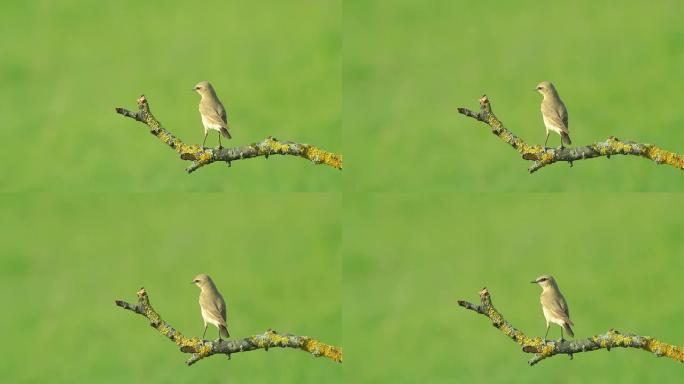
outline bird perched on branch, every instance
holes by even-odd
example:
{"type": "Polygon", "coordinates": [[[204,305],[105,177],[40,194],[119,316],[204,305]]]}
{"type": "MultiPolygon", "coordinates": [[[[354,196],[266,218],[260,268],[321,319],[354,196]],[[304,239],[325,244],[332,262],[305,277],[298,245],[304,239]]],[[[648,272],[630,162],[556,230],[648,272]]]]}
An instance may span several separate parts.
{"type": "Polygon", "coordinates": [[[225,109],[218,97],[212,85],[206,81],[202,81],[193,88],[197,93],[201,95],[201,99],[199,105],[199,110],[204,128],[205,135],[204,136],[203,147],[205,145],[209,129],[216,130],[219,134],[219,148],[221,148],[221,134],[228,139],[231,139],[227,122],[227,114],[225,109]]]}
{"type": "Polygon", "coordinates": [[[546,138],[544,146],[545,148],[548,141],[550,131],[557,133],[561,136],[561,148],[563,148],[563,144],[571,145],[571,140],[569,134],[568,119],[568,115],[566,107],[560,98],[556,89],[552,83],[548,81],[543,81],[537,85],[536,90],[544,96],[541,105],[541,111],[546,130],[546,138]]]}
{"type": "Polygon", "coordinates": [[[531,282],[539,285],[543,289],[540,298],[544,316],[546,320],[546,333],[544,337],[544,343],[546,341],[551,323],[561,326],[561,341],[563,341],[563,329],[572,337],[575,337],[571,327],[574,323],[570,320],[569,309],[564,297],[561,293],[555,280],[552,276],[544,275],[531,282]]]}
{"type": "Polygon", "coordinates": [[[199,298],[199,302],[201,310],[201,314],[204,322],[204,329],[203,338],[205,337],[208,324],[216,326],[219,332],[219,340],[223,337],[229,337],[226,320],[227,318],[225,301],[212,280],[207,274],[200,274],[195,277],[191,283],[197,285],[201,290],[199,298]]]}

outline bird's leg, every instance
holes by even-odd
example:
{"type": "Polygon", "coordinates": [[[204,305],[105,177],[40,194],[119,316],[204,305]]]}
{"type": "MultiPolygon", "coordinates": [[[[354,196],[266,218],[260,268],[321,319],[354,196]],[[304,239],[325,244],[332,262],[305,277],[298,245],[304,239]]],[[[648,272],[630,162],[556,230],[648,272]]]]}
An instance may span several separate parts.
{"type": "Polygon", "coordinates": [[[219,342],[222,341],[221,336],[221,331],[220,327],[217,327],[218,337],[218,339],[217,339],[219,342]]]}
{"type": "Polygon", "coordinates": [[[207,324],[205,324],[204,331],[202,339],[204,340],[206,334],[207,328],[207,324]]]}
{"type": "Polygon", "coordinates": [[[547,322],[546,332],[544,338],[544,343],[548,342],[547,341],[547,338],[550,326],[547,322]]]}
{"type": "MultiPolygon", "coordinates": [[[[205,133],[203,142],[202,147],[204,150],[206,141],[208,133],[208,132],[205,128],[205,133]]],[[[206,330],[206,327],[205,328],[206,330]]]]}
{"type": "Polygon", "coordinates": [[[547,129],[546,133],[546,137],[544,145],[544,149],[546,149],[547,144],[549,136],[549,133],[547,129]]]}
{"type": "Polygon", "coordinates": [[[221,139],[221,133],[220,131],[216,132],[218,133],[219,147],[217,148],[221,149],[222,148],[221,139]]]}
{"type": "Polygon", "coordinates": [[[560,341],[562,342],[564,341],[563,332],[563,328],[562,326],[560,330],[561,332],[561,337],[560,341]]]}
{"type": "Polygon", "coordinates": [[[563,138],[561,134],[560,137],[560,149],[563,149],[564,148],[563,143],[563,138]]]}

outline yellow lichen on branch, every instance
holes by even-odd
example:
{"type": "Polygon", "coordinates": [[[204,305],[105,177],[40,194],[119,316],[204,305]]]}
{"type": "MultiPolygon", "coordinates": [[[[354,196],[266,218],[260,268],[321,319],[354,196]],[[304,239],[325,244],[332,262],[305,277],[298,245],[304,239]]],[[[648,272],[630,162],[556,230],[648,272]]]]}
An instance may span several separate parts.
{"type": "Polygon", "coordinates": [[[137,100],[139,109],[136,113],[122,108],[116,108],[117,113],[134,119],[143,123],[149,127],[151,133],[157,137],[164,143],[179,153],[181,159],[193,162],[186,170],[189,173],[214,162],[225,162],[231,165],[232,161],[262,156],[267,157],[271,155],[283,155],[298,156],[309,160],[316,164],[323,164],[338,169],[342,169],[342,155],[326,151],[312,145],[288,141],[280,141],[272,137],[268,137],[263,141],[244,146],[225,148],[204,148],[198,145],[188,145],[164,128],[151,112],[147,100],[144,95],[137,100]]]}
{"type": "Polygon", "coordinates": [[[653,353],[659,357],[667,357],[680,362],[684,362],[684,347],[676,346],[662,342],[652,337],[628,334],[623,334],[615,330],[611,330],[604,334],[598,335],[583,339],[552,341],[545,341],[538,337],[530,338],[510,324],[493,306],[489,292],[485,287],[480,293],[480,304],[478,305],[459,299],[458,304],[463,307],[488,317],[493,325],[521,346],[523,352],[535,354],[529,362],[531,366],[546,358],[561,354],[566,354],[572,357],[574,354],[602,349],[621,348],[632,348],[645,350],[653,353]]]}
{"type": "Polygon", "coordinates": [[[280,334],[273,330],[269,330],[263,334],[256,335],[241,339],[236,339],[209,341],[196,338],[188,338],[164,321],[151,305],[145,289],[141,288],[138,292],[138,303],[134,305],[118,299],[115,304],[120,307],[137,313],[147,318],[151,326],[157,330],[180,347],[181,352],[193,354],[186,364],[191,365],[204,358],[216,354],[223,354],[230,355],[234,353],[245,352],[260,349],[266,350],[272,347],[293,348],[306,351],[317,357],[326,357],[336,362],[342,362],[342,348],[326,344],[309,337],[289,334],[280,334]]]}
{"type": "Polygon", "coordinates": [[[558,162],[567,162],[571,164],[575,161],[605,156],[609,158],[613,155],[627,155],[640,156],[651,160],[659,164],[666,164],[684,171],[684,156],[660,148],[654,145],[620,140],[611,136],[607,140],[577,147],[545,148],[539,145],[529,145],[510,131],[504,127],[503,123],[493,113],[490,102],[486,95],[479,99],[480,105],[480,112],[474,112],[466,108],[458,108],[459,113],[482,122],[490,126],[494,134],[510,145],[521,154],[523,159],[533,161],[529,169],[530,174],[546,166],[558,162]]]}
{"type": "Polygon", "coordinates": [[[342,349],[334,346],[323,343],[313,339],[308,339],[305,344],[305,350],[311,353],[315,356],[321,356],[329,358],[337,362],[342,362],[342,349]]]}
{"type": "Polygon", "coordinates": [[[342,155],[322,150],[315,146],[311,145],[312,146],[308,146],[306,153],[306,158],[317,164],[325,164],[337,169],[342,169],[342,155]]]}

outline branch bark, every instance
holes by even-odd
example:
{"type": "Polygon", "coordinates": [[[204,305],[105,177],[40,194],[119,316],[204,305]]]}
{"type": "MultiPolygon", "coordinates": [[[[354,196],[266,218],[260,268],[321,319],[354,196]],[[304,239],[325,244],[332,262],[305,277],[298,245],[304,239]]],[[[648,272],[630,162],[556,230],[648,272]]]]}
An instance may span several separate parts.
{"type": "Polygon", "coordinates": [[[613,155],[629,155],[640,156],[651,160],[659,164],[667,164],[684,171],[684,156],[660,148],[654,145],[622,140],[612,136],[604,141],[594,143],[584,146],[560,148],[545,148],[540,145],[531,146],[504,127],[503,123],[494,115],[489,100],[485,94],[479,99],[480,105],[480,112],[474,112],[466,108],[458,108],[458,112],[466,116],[473,118],[490,126],[494,134],[510,145],[521,154],[523,159],[533,161],[528,171],[532,173],[548,165],[561,161],[569,162],[571,166],[573,161],[604,156],[608,158],[613,155]]]}
{"type": "Polygon", "coordinates": [[[485,288],[479,292],[481,304],[477,305],[464,300],[457,301],[460,306],[488,317],[491,321],[493,326],[497,328],[522,347],[523,352],[535,354],[528,364],[534,365],[546,358],[561,354],[567,354],[572,358],[572,354],[603,349],[610,351],[611,348],[635,348],[645,350],[653,353],[658,357],[668,357],[680,362],[684,362],[684,347],[675,346],[660,341],[652,337],[629,334],[624,334],[612,329],[605,333],[584,339],[557,341],[550,341],[544,342],[540,337],[530,338],[521,331],[512,326],[493,306],[488,290],[485,288]]]}
{"type": "Polygon", "coordinates": [[[133,112],[121,107],[115,109],[117,113],[143,123],[148,126],[152,134],[180,154],[180,159],[193,161],[186,170],[189,174],[204,166],[219,161],[227,162],[230,166],[232,161],[263,156],[267,158],[271,155],[285,155],[298,156],[309,160],[316,164],[324,164],[337,169],[342,169],[342,155],[322,150],[313,145],[305,144],[289,141],[280,141],[270,136],[262,141],[248,145],[229,148],[204,148],[198,145],[187,145],[169,131],[162,127],[161,123],[151,113],[146,97],[142,95],[137,101],[139,111],[133,112]]]}
{"type": "Polygon", "coordinates": [[[289,334],[282,334],[270,329],[263,333],[241,339],[233,339],[210,341],[186,337],[163,320],[160,316],[152,307],[145,289],[141,288],[137,293],[138,303],[132,304],[122,300],[116,300],[115,304],[120,307],[144,316],[149,320],[151,326],[179,346],[181,352],[190,353],[191,357],[186,361],[186,365],[191,365],[204,358],[217,354],[226,354],[230,358],[231,353],[245,352],[260,349],[267,350],[274,347],[300,349],[310,353],[316,357],[326,357],[336,362],[342,362],[342,348],[326,344],[309,337],[289,334]]]}

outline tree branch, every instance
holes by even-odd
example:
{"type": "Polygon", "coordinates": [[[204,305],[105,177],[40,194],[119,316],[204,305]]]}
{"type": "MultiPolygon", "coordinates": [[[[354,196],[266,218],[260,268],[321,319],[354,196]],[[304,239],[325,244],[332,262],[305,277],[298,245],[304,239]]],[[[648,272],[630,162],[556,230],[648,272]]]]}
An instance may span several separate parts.
{"type": "Polygon", "coordinates": [[[143,123],[149,127],[151,133],[180,154],[181,159],[193,161],[186,170],[189,174],[204,166],[219,161],[227,162],[230,166],[231,161],[262,156],[267,158],[271,155],[285,155],[298,156],[309,160],[316,164],[324,164],[337,169],[342,169],[342,155],[325,151],[318,148],[316,146],[289,141],[280,141],[270,136],[262,141],[244,146],[217,149],[211,148],[203,148],[198,145],[187,145],[169,131],[162,127],[161,123],[152,115],[146,98],[143,94],[137,101],[139,109],[136,113],[120,107],[115,109],[117,113],[143,123]]]}
{"type": "Polygon", "coordinates": [[[161,316],[152,308],[145,289],[141,288],[137,293],[138,299],[138,304],[131,304],[122,300],[116,300],[115,304],[120,307],[129,310],[146,317],[149,321],[150,325],[179,346],[182,352],[192,354],[186,364],[191,365],[204,358],[216,354],[226,354],[229,358],[232,353],[244,352],[259,349],[267,350],[273,347],[301,349],[310,353],[316,357],[326,357],[336,362],[342,362],[342,349],[336,346],[328,345],[306,336],[300,336],[289,334],[282,334],[270,329],[264,333],[241,339],[232,339],[212,341],[202,340],[196,337],[192,338],[187,338],[169,324],[162,320],[161,316]]]}
{"type": "Polygon", "coordinates": [[[560,354],[567,354],[572,358],[572,354],[603,349],[610,351],[611,348],[633,348],[642,349],[653,353],[658,357],[665,356],[684,363],[684,347],[675,346],[660,341],[652,337],[629,334],[624,334],[612,329],[605,333],[584,339],[544,342],[540,337],[530,338],[510,324],[493,306],[488,290],[484,288],[480,293],[480,306],[460,299],[457,303],[462,307],[474,311],[487,317],[491,320],[493,326],[497,328],[522,347],[522,351],[528,353],[534,353],[534,357],[528,363],[533,365],[548,357],[560,354]]]}
{"type": "Polygon", "coordinates": [[[531,146],[504,127],[503,123],[493,114],[489,100],[485,94],[480,99],[480,111],[476,113],[466,108],[458,108],[458,112],[466,116],[473,118],[490,126],[494,134],[510,145],[521,154],[523,159],[533,161],[533,163],[528,170],[532,173],[547,165],[560,161],[570,162],[571,167],[573,161],[605,156],[609,158],[613,155],[631,155],[640,156],[651,160],[659,164],[666,164],[684,170],[684,156],[660,148],[651,144],[644,144],[631,141],[624,141],[612,136],[606,140],[579,147],[553,148],[545,148],[540,145],[531,146]]]}

